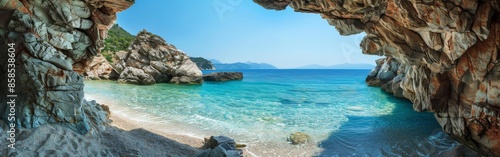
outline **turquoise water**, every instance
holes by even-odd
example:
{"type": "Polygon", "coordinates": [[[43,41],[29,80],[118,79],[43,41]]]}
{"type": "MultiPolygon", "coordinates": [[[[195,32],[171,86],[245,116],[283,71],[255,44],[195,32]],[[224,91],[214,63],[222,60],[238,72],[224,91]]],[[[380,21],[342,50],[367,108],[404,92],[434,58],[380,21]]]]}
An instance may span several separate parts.
{"type": "MultiPolygon", "coordinates": [[[[363,155],[378,156],[382,155],[411,156],[439,155],[444,156],[455,151],[458,144],[442,132],[432,113],[418,113],[412,110],[410,101],[395,98],[383,92],[378,88],[366,86],[364,79],[370,70],[238,70],[244,73],[244,80],[218,83],[206,82],[202,85],[186,85],[158,84],[146,86],[123,84],[106,81],[86,81],[85,94],[103,96],[116,103],[156,115],[166,120],[190,125],[202,130],[207,130],[231,136],[242,141],[277,142],[286,144],[286,138],[290,133],[301,131],[311,135],[316,145],[322,149],[317,156],[358,156],[363,155]]],[[[206,73],[214,71],[203,71],[206,73]]]]}

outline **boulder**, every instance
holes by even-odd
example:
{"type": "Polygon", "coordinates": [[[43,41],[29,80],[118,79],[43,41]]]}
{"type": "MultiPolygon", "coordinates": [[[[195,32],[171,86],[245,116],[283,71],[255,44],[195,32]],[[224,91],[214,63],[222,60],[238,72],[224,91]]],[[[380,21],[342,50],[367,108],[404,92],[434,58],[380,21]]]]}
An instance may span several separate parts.
{"type": "Polygon", "coordinates": [[[290,134],[290,135],[287,140],[288,141],[295,145],[300,144],[305,144],[309,142],[310,140],[311,142],[311,138],[308,134],[301,132],[297,132],[290,134]]]}
{"type": "Polygon", "coordinates": [[[206,81],[214,81],[219,82],[223,81],[236,80],[242,80],[243,78],[243,73],[239,72],[214,72],[203,76],[203,80],[206,81]]]}
{"type": "Polygon", "coordinates": [[[238,149],[235,140],[225,136],[212,136],[209,138],[205,138],[203,149],[204,147],[206,150],[199,154],[197,157],[242,157],[242,151],[238,149]]]}
{"type": "Polygon", "coordinates": [[[150,75],[146,74],[142,69],[138,69],[133,67],[127,67],[120,75],[119,79],[118,80],[119,83],[128,83],[133,84],[148,85],[156,83],[154,78],[150,75]]]}
{"type": "Polygon", "coordinates": [[[187,54],[179,50],[173,45],[167,43],[164,39],[145,30],[142,30],[136,37],[130,46],[128,51],[121,51],[116,53],[113,58],[113,63],[112,65],[120,74],[118,81],[122,83],[143,84],[165,83],[188,84],[199,84],[203,82],[201,70],[197,66],[190,58],[187,54]]]}

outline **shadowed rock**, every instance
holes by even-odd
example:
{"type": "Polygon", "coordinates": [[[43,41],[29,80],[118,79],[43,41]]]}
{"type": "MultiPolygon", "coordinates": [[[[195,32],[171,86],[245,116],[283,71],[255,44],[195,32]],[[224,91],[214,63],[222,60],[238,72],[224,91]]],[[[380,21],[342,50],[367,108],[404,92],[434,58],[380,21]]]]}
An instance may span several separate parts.
{"type": "MultiPolygon", "coordinates": [[[[82,74],[92,61],[93,57],[97,55],[103,47],[103,41],[107,35],[107,30],[116,22],[116,13],[129,7],[135,2],[131,0],[74,0],[70,1],[61,0],[26,1],[22,0],[2,0],[0,4],[0,47],[2,51],[6,50],[9,43],[15,51],[15,73],[16,85],[14,93],[4,89],[0,90],[0,111],[1,119],[8,123],[13,123],[20,128],[35,128],[45,124],[58,123],[63,125],[80,134],[85,134],[92,130],[99,130],[101,123],[92,124],[92,119],[102,117],[103,113],[92,107],[86,107],[88,102],[83,100],[83,79],[82,74]],[[16,121],[8,121],[7,117],[10,110],[6,104],[7,100],[5,94],[16,94],[16,121]]],[[[0,85],[7,88],[7,63],[1,61],[0,85]]],[[[1,56],[2,60],[8,57],[1,56]]]]}
{"type": "Polygon", "coordinates": [[[206,81],[212,81],[219,82],[233,80],[242,80],[243,78],[243,73],[239,72],[214,72],[203,76],[203,80],[206,81]]]}

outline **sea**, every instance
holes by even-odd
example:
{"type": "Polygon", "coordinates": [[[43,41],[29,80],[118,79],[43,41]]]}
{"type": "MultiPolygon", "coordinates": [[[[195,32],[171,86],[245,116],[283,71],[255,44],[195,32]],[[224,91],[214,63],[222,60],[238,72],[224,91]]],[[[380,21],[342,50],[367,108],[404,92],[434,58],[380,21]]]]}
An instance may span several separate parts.
{"type": "MultiPolygon", "coordinates": [[[[312,151],[308,156],[457,156],[465,155],[470,156],[478,156],[475,152],[458,143],[442,131],[433,114],[428,112],[417,112],[413,110],[411,102],[405,99],[396,98],[384,92],[380,88],[367,86],[364,80],[371,70],[343,70],[277,69],[267,70],[254,69],[250,70],[230,70],[244,73],[244,78],[240,81],[216,82],[206,82],[201,85],[179,85],[163,83],[151,85],[142,85],[122,84],[111,81],[86,81],[84,91],[90,98],[103,99],[153,115],[167,123],[183,124],[210,134],[226,135],[249,145],[267,145],[254,150],[253,156],[295,156],[294,154],[276,153],[269,155],[263,154],[281,149],[312,151]],[[293,146],[287,141],[287,137],[293,132],[303,132],[311,136],[309,147],[293,146]]],[[[217,70],[206,70],[204,74],[219,71],[217,70]]]]}

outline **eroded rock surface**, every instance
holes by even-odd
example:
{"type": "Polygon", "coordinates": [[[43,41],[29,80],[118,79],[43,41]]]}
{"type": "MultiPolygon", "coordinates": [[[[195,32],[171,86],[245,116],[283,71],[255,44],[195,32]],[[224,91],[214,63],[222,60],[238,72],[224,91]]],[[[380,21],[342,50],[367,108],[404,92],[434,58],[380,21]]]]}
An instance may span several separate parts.
{"type": "Polygon", "coordinates": [[[119,74],[114,70],[112,65],[107,61],[105,57],[100,54],[96,55],[98,56],[95,56],[83,74],[83,75],[85,79],[96,80],[117,80],[119,76],[119,74]]]}
{"type": "Polygon", "coordinates": [[[291,134],[290,134],[287,140],[293,144],[295,145],[300,144],[305,144],[309,142],[310,140],[311,142],[311,138],[308,134],[301,132],[296,132],[291,134]]]}
{"type": "MultiPolygon", "coordinates": [[[[14,93],[5,90],[0,90],[0,111],[1,119],[8,123],[13,122],[20,128],[35,128],[45,124],[57,123],[67,127],[81,134],[85,134],[90,131],[100,129],[91,123],[91,119],[98,118],[101,113],[93,107],[88,107],[87,102],[83,100],[83,78],[81,74],[90,63],[93,57],[98,54],[103,47],[103,40],[107,35],[107,31],[114,23],[116,19],[116,13],[125,9],[133,4],[134,0],[33,0],[29,1],[15,0],[1,0],[0,5],[0,36],[2,52],[2,59],[6,59],[7,44],[14,44],[15,53],[16,85],[14,93]],[[7,116],[11,108],[6,105],[7,94],[16,94],[16,121],[8,121],[7,116]]],[[[0,84],[3,89],[7,86],[7,63],[1,61],[2,72],[0,78],[0,84]]]]}
{"type": "Polygon", "coordinates": [[[365,31],[366,35],[360,45],[364,54],[387,56],[387,58],[376,62],[379,66],[367,77],[367,84],[381,86],[385,90],[393,93],[397,96],[402,96],[412,101],[415,110],[435,112],[436,118],[441,125],[444,131],[473,148],[487,155],[500,156],[500,66],[498,53],[500,48],[500,0],[457,0],[453,1],[437,0],[411,1],[387,0],[376,0],[372,1],[358,0],[347,1],[339,0],[253,0],[267,9],[283,10],[288,6],[299,12],[318,13],[339,31],[343,35],[357,34],[365,31]]]}
{"type": "Polygon", "coordinates": [[[130,46],[128,52],[122,51],[117,52],[113,58],[114,66],[116,70],[120,75],[118,82],[137,84],[151,84],[165,82],[180,84],[198,84],[203,82],[202,77],[202,73],[195,63],[193,63],[187,54],[179,50],[173,45],[167,43],[164,39],[145,30],[142,30],[137,36],[130,46]]]}

